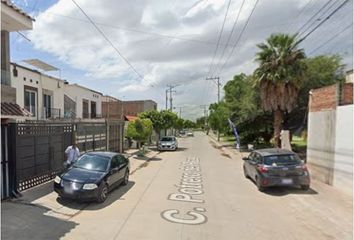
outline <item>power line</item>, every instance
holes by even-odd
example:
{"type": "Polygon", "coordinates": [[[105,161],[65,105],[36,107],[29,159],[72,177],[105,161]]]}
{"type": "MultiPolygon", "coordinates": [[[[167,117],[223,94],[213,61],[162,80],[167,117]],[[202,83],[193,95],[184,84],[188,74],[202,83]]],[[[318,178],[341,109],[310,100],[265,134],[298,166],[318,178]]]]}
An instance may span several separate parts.
{"type": "Polygon", "coordinates": [[[287,31],[289,31],[293,25],[305,11],[309,5],[314,1],[312,0],[310,0],[302,7],[297,16],[296,16],[294,21],[290,23],[289,28],[288,26],[287,31]]]}
{"type": "Polygon", "coordinates": [[[77,7],[86,17],[96,29],[104,38],[112,47],[118,54],[130,67],[141,79],[145,79],[144,78],[134,67],[129,61],[118,49],[105,34],[95,23],[86,13],[78,4],[75,0],[72,0],[72,1],[77,7]]]}
{"type": "Polygon", "coordinates": [[[324,23],[329,20],[332,16],[346,4],[349,0],[346,0],[341,4],[333,11],[322,21],[308,33],[302,38],[297,42],[299,43],[303,41],[311,34],[316,30],[324,23]]]}
{"type": "Polygon", "coordinates": [[[230,53],[228,57],[224,63],[221,67],[219,71],[220,74],[221,72],[226,65],[227,63],[230,59],[233,53],[241,38],[246,29],[251,18],[256,8],[259,1],[260,0],[256,0],[256,2],[253,7],[251,12],[247,19],[245,24],[234,45],[231,52],[230,53]]]}
{"type": "Polygon", "coordinates": [[[227,40],[227,42],[225,46],[218,62],[216,65],[215,70],[211,76],[213,76],[213,75],[217,69],[223,58],[227,47],[230,41],[233,34],[235,28],[237,24],[240,14],[242,11],[243,5],[244,7],[245,0],[243,0],[243,1],[237,14],[237,16],[235,20],[231,31],[227,40]]]}
{"type": "Polygon", "coordinates": [[[313,54],[314,53],[321,48],[326,45],[330,42],[338,37],[344,32],[348,29],[352,27],[353,26],[353,22],[344,28],[339,32],[334,35],[329,39],[319,46],[310,52],[309,55],[313,54]]]}
{"type": "Polygon", "coordinates": [[[231,0],[229,0],[228,4],[224,17],[221,29],[219,35],[216,48],[215,48],[213,56],[209,66],[209,70],[207,74],[208,75],[210,74],[213,63],[217,52],[219,47],[219,45],[222,35],[224,28],[224,27],[228,13],[231,2],[231,0]]]}
{"type": "MultiPolygon", "coordinates": [[[[96,24],[102,26],[125,31],[139,33],[149,35],[157,36],[163,38],[175,39],[178,40],[205,44],[210,45],[214,45],[218,44],[216,42],[201,40],[197,39],[193,39],[181,37],[174,35],[163,34],[155,32],[147,31],[136,29],[118,26],[94,21],[96,24]]],[[[71,16],[64,15],[51,12],[46,12],[46,14],[50,14],[56,16],[73,20],[73,21],[88,22],[87,20],[73,17],[71,16]]],[[[226,45],[224,43],[220,43],[221,47],[226,45]]],[[[229,48],[232,45],[228,45],[229,48]]]]}
{"type": "Polygon", "coordinates": [[[317,15],[318,14],[332,1],[334,0],[329,0],[313,15],[311,15],[313,16],[309,18],[297,31],[297,33],[300,33],[305,26],[313,20],[317,15]]]}

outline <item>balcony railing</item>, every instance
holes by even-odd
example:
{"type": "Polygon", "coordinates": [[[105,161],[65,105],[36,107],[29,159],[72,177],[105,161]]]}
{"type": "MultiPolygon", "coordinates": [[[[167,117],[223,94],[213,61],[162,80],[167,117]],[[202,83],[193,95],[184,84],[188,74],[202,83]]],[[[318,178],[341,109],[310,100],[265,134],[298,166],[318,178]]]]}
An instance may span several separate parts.
{"type": "Polygon", "coordinates": [[[63,117],[61,115],[61,109],[55,108],[43,108],[43,113],[42,118],[47,119],[54,119],[63,117]]]}

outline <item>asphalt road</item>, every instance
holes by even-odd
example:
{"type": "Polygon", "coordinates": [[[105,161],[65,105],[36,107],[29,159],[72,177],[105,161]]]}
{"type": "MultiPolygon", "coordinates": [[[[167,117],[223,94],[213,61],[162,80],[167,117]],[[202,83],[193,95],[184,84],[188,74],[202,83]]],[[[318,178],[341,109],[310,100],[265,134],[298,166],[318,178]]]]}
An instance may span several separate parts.
{"type": "MultiPolygon", "coordinates": [[[[282,239],[334,239],[347,240],[352,239],[352,198],[324,184],[314,181],[310,190],[306,192],[299,189],[273,189],[264,193],[259,192],[253,182],[243,177],[241,155],[219,147],[207,136],[198,132],[195,137],[183,138],[179,140],[179,150],[175,152],[162,152],[148,162],[142,161],[142,165],[131,175],[129,184],[112,192],[104,204],[68,205],[65,209],[75,209],[74,214],[68,214],[66,218],[54,221],[58,216],[46,213],[43,208],[39,214],[49,215],[42,224],[37,220],[39,235],[35,235],[35,224],[26,230],[28,237],[32,230],[36,239],[83,239],[162,240],[186,239],[204,240],[267,239],[271,240],[282,239]]],[[[56,197],[54,193],[50,193],[42,203],[49,205],[50,199],[56,197]]]]}

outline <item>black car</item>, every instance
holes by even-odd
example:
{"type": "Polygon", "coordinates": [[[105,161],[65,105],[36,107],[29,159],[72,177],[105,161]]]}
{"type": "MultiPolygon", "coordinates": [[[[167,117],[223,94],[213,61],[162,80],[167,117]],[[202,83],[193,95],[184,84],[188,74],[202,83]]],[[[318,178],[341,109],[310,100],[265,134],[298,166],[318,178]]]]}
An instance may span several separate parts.
{"type": "Polygon", "coordinates": [[[310,186],[310,176],[306,164],[301,161],[297,154],[291,151],[283,149],[272,148],[270,149],[262,149],[251,152],[249,156],[243,158],[244,162],[243,168],[245,177],[250,178],[254,180],[259,190],[262,191],[267,187],[276,186],[300,186],[304,190],[308,190],[310,186]]]}
{"type": "Polygon", "coordinates": [[[106,200],[108,192],[121,184],[126,185],[129,180],[130,162],[126,157],[120,154],[112,152],[91,152],[82,155],[76,162],[62,173],[57,175],[54,181],[54,189],[61,197],[82,200],[94,200],[98,202],[103,202],[106,200]]]}

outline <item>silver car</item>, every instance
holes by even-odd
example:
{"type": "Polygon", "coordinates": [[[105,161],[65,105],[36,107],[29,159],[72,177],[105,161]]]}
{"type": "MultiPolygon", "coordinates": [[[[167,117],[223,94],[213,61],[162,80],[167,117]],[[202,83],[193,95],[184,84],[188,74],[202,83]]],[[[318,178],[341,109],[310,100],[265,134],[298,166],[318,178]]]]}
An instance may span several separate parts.
{"type": "Polygon", "coordinates": [[[160,139],[158,146],[158,150],[160,151],[167,150],[171,150],[173,151],[177,149],[178,147],[178,143],[176,137],[172,136],[165,136],[160,139]]]}

